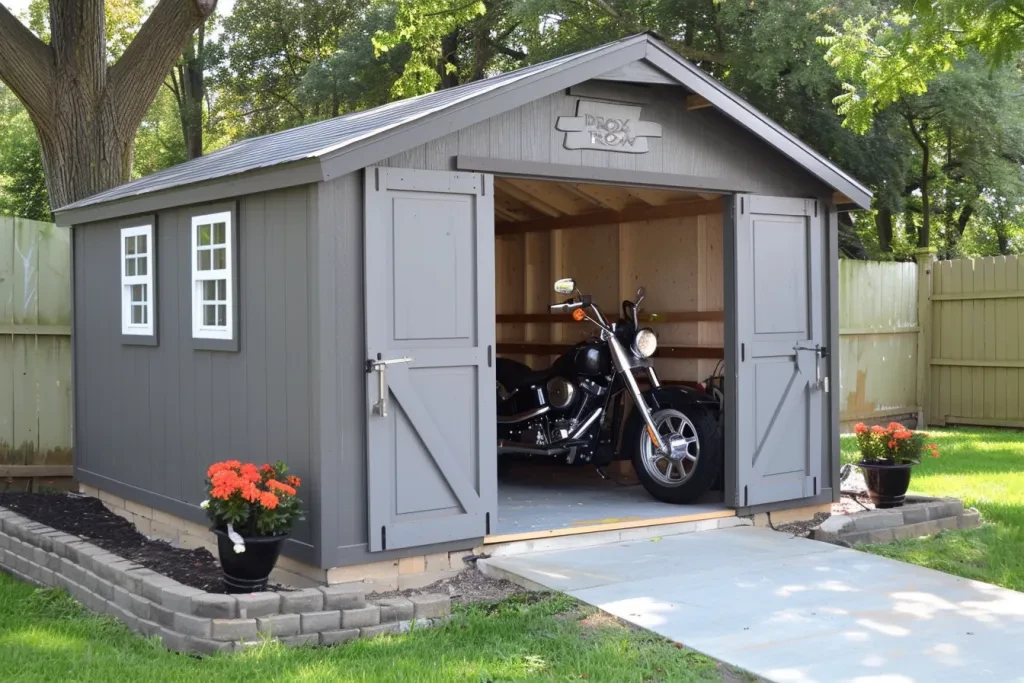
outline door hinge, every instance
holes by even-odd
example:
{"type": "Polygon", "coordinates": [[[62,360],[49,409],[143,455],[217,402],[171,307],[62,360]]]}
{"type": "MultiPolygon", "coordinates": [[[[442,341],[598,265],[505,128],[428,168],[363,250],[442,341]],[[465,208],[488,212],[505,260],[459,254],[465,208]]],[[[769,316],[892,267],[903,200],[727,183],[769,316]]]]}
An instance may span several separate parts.
{"type": "Polygon", "coordinates": [[[488,344],[487,349],[487,364],[489,368],[492,367],[492,346],[488,344]]]}
{"type": "Polygon", "coordinates": [[[386,526],[381,526],[381,550],[387,550],[386,541],[386,526]]]}
{"type": "Polygon", "coordinates": [[[748,506],[749,497],[748,492],[748,486],[744,486],[744,501],[743,506],[746,507],[748,506]]]}
{"type": "Polygon", "coordinates": [[[490,535],[491,532],[490,527],[490,512],[485,513],[485,535],[490,535]]]}
{"type": "Polygon", "coordinates": [[[741,215],[744,214],[745,210],[745,198],[741,196],[740,199],[740,211],[741,215]]]}
{"type": "Polygon", "coordinates": [[[741,362],[745,362],[745,343],[741,343],[741,362]]]}

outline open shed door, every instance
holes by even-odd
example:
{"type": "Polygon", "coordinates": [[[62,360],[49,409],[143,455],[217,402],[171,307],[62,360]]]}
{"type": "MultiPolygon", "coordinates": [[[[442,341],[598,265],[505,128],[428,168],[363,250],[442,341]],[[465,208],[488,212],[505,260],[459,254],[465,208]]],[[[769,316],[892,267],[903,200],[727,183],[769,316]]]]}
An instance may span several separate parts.
{"type": "Polygon", "coordinates": [[[822,436],[828,363],[824,362],[822,212],[815,200],[739,195],[733,204],[735,228],[733,256],[736,276],[736,339],[739,355],[736,367],[735,426],[736,475],[735,506],[743,507],[816,496],[822,486],[822,436]]]}
{"type": "Polygon", "coordinates": [[[497,508],[495,375],[492,365],[495,330],[493,177],[488,175],[369,167],[365,177],[365,295],[367,363],[368,514],[370,551],[380,551],[484,536],[497,508]]]}

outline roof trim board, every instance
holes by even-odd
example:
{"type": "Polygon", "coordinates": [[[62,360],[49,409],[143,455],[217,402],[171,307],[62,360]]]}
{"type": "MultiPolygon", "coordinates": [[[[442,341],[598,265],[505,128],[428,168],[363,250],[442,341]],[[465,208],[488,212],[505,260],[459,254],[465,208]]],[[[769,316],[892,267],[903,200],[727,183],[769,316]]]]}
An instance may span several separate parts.
{"type": "Polygon", "coordinates": [[[215,199],[270,189],[266,179],[276,177],[282,181],[281,187],[339,177],[557,91],[607,76],[617,80],[627,73],[663,73],[666,78],[707,100],[724,114],[833,189],[841,192],[862,208],[870,207],[871,191],[715,80],[650,35],[642,34],[489,79],[282,132],[240,142],[215,153],[89,197],[55,211],[61,224],[74,224],[167,208],[180,198],[195,204],[197,193],[215,199]],[[339,141],[320,147],[308,145],[302,153],[303,131],[320,140],[335,135],[339,141]],[[320,167],[319,176],[312,171],[293,177],[291,169],[305,160],[320,167]],[[287,168],[286,178],[258,173],[287,168]],[[258,175],[266,180],[251,186],[247,181],[258,175]],[[382,120],[374,127],[374,117],[382,120]]]}

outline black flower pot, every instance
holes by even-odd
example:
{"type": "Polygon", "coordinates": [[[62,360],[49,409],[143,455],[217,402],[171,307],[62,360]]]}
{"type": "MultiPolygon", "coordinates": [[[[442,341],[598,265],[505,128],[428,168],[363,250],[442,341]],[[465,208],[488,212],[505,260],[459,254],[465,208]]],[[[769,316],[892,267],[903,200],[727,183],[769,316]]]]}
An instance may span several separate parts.
{"type": "Polygon", "coordinates": [[[910,483],[913,465],[878,462],[866,462],[862,461],[855,464],[864,471],[865,480],[869,495],[876,508],[893,508],[902,506],[910,483]]]}
{"type": "Polygon", "coordinates": [[[229,537],[226,529],[215,528],[211,529],[218,537],[219,558],[224,576],[224,584],[227,593],[243,593],[260,592],[266,590],[269,577],[279,557],[284,541],[288,538],[288,534],[269,537],[243,537],[246,550],[242,553],[234,552],[234,543],[229,537]]]}

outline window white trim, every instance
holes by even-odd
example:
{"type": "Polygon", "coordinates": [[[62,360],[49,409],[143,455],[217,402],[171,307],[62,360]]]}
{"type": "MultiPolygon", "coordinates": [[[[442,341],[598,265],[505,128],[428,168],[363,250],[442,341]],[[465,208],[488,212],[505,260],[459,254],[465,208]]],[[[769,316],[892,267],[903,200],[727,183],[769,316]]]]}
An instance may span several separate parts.
{"type": "Polygon", "coordinates": [[[232,340],[234,335],[235,302],[234,281],[234,235],[231,212],[220,212],[192,217],[191,223],[191,254],[192,332],[193,338],[205,339],[232,340]]]}
{"type": "Polygon", "coordinates": [[[154,287],[156,264],[156,247],[153,237],[153,224],[148,224],[120,229],[120,257],[122,313],[121,318],[123,335],[141,336],[153,336],[155,329],[155,314],[154,287]]]}

